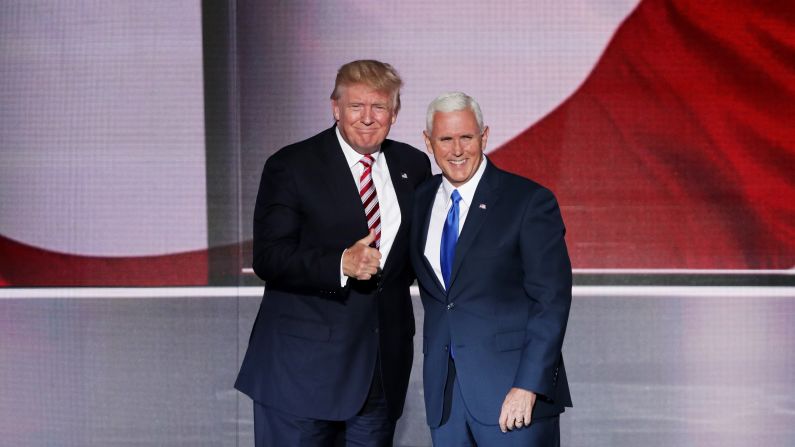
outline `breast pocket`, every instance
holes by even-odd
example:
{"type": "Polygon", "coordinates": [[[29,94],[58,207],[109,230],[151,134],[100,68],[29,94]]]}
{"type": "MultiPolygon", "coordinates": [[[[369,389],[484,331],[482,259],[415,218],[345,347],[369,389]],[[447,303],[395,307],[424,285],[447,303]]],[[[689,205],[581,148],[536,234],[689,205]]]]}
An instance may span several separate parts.
{"type": "Polygon", "coordinates": [[[492,248],[488,249],[474,249],[469,251],[466,255],[467,258],[488,259],[503,256],[507,254],[505,249],[499,249],[492,248]]]}

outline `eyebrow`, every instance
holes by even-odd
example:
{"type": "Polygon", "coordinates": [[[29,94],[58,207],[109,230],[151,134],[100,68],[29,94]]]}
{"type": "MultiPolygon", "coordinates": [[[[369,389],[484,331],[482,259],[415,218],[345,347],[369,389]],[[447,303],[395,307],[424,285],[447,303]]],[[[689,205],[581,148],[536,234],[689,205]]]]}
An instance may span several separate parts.
{"type": "MultiPolygon", "coordinates": [[[[458,138],[472,138],[476,136],[476,134],[472,133],[466,133],[468,134],[463,134],[458,136],[458,138]]],[[[441,135],[437,138],[442,139],[452,139],[455,137],[451,135],[441,135]]]]}

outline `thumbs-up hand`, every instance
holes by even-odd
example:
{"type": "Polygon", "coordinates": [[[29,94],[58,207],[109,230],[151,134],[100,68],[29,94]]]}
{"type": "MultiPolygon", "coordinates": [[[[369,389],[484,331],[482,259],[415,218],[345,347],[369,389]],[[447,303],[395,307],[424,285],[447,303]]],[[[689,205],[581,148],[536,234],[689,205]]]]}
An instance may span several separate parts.
{"type": "Polygon", "coordinates": [[[378,271],[380,267],[381,254],[377,249],[370,246],[375,240],[375,233],[371,230],[368,235],[356,242],[344,252],[342,261],[343,273],[347,276],[361,280],[368,280],[374,276],[378,271]]]}
{"type": "Polygon", "coordinates": [[[366,236],[355,243],[356,244],[362,244],[366,246],[372,246],[372,245],[375,240],[375,232],[372,230],[370,230],[367,236],[366,236]]]}

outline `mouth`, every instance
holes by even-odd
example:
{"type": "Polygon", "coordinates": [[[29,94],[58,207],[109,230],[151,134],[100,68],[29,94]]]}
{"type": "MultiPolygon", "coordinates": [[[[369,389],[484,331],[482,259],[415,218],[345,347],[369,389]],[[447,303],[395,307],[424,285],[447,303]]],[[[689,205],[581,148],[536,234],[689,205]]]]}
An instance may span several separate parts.
{"type": "Polygon", "coordinates": [[[460,160],[448,160],[449,163],[455,166],[460,166],[465,164],[466,160],[467,159],[464,159],[460,160]]]}

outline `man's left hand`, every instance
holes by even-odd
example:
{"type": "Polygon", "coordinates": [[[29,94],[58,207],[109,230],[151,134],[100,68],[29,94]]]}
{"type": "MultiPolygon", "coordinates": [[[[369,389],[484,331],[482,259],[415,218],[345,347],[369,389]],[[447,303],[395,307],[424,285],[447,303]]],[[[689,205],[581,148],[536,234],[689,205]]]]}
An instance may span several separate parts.
{"type": "Polygon", "coordinates": [[[511,430],[520,428],[524,426],[529,426],[531,421],[532,410],[536,400],[536,394],[530,391],[514,387],[508,392],[503,403],[499,419],[499,424],[502,432],[505,433],[511,430]]]}

